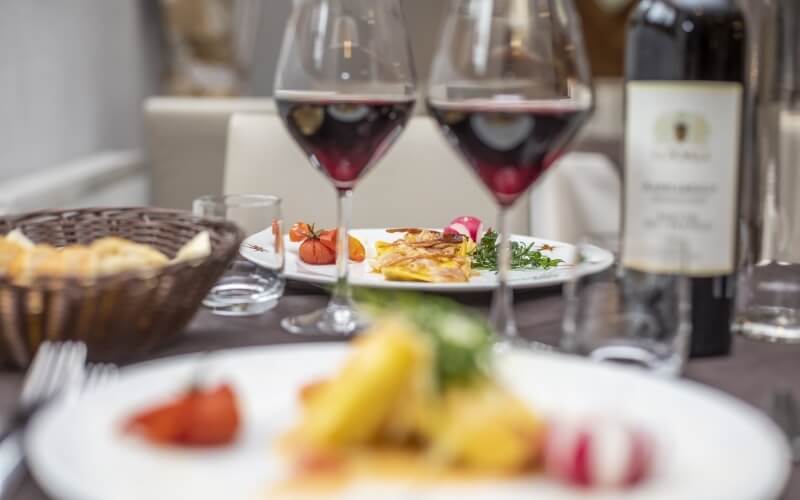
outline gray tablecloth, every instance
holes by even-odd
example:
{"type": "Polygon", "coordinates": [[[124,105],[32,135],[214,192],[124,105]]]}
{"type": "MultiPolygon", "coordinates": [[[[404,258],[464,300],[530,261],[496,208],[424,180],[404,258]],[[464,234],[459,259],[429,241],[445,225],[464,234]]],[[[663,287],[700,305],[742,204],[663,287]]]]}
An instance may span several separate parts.
{"type": "MultiPolygon", "coordinates": [[[[692,380],[718,388],[760,408],[765,408],[771,391],[780,386],[792,388],[800,397],[800,346],[771,345],[738,339],[733,357],[689,362],[686,377],[692,380]]],[[[184,336],[171,346],[167,346],[153,357],[158,357],[217,349],[320,340],[311,338],[299,339],[282,331],[279,326],[280,319],[287,315],[308,311],[324,304],[325,299],[312,290],[297,288],[290,290],[276,309],[256,318],[220,318],[205,312],[200,312],[184,336]]],[[[516,308],[519,327],[525,336],[549,343],[557,343],[560,330],[560,319],[564,307],[558,289],[517,293],[516,308]]],[[[0,375],[0,408],[7,409],[11,407],[21,379],[20,374],[6,373],[0,375]]],[[[21,500],[46,500],[47,498],[32,481],[26,481],[16,499],[21,500]]],[[[796,466],[784,497],[787,500],[800,500],[800,468],[796,466]]],[[[456,297],[463,303],[485,311],[489,301],[487,294],[456,297]]]]}

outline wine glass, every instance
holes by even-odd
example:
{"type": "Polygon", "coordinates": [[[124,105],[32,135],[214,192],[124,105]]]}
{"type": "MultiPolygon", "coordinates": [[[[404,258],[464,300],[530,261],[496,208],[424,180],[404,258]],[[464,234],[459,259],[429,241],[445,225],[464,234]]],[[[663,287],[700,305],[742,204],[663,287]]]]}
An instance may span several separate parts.
{"type": "Polygon", "coordinates": [[[510,270],[510,236],[507,211],[556,161],[593,111],[594,100],[590,69],[585,50],[579,17],[571,0],[452,0],[432,67],[428,91],[428,107],[447,139],[495,198],[500,207],[497,228],[500,238],[498,254],[498,285],[493,298],[490,320],[502,346],[519,339],[513,313],[513,295],[508,282],[510,270]]]}
{"type": "Polygon", "coordinates": [[[358,180],[385,154],[402,132],[413,111],[416,93],[411,51],[399,0],[296,0],[286,30],[275,83],[275,97],[280,114],[291,135],[315,167],[331,181],[338,195],[337,280],[328,306],[323,310],[284,319],[282,325],[289,333],[349,335],[361,327],[348,284],[348,237],[351,205],[352,191],[358,180]]]}

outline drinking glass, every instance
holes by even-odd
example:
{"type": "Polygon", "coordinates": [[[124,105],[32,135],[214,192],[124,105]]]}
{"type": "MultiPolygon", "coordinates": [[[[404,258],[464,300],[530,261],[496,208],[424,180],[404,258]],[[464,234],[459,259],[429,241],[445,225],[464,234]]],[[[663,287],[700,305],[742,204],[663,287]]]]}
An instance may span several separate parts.
{"type": "Polygon", "coordinates": [[[739,275],[734,330],[749,338],[779,343],[800,343],[800,199],[797,195],[800,184],[800,30],[800,3],[796,0],[775,0],[756,4],[761,7],[756,13],[761,19],[758,119],[755,135],[757,139],[757,178],[762,182],[759,187],[754,178],[750,183],[758,186],[754,214],[757,225],[754,237],[748,239],[739,275]]]}
{"type": "Polygon", "coordinates": [[[361,327],[361,322],[353,305],[348,279],[348,237],[349,230],[352,191],[358,181],[388,150],[399,136],[412,113],[415,101],[415,80],[409,43],[399,0],[296,0],[286,30],[275,83],[275,97],[281,116],[291,135],[315,167],[331,181],[338,195],[337,280],[328,306],[323,310],[284,319],[282,326],[291,333],[349,335],[361,327]]]}
{"type": "MultiPolygon", "coordinates": [[[[647,273],[621,267],[614,266],[602,272],[593,274],[580,273],[575,267],[572,278],[565,287],[566,309],[563,323],[562,347],[565,351],[590,357],[595,360],[615,362],[645,368],[659,374],[676,375],[680,373],[688,356],[691,330],[691,291],[689,277],[676,273],[647,273]]],[[[669,252],[678,256],[676,263],[686,259],[682,248],[677,245],[669,252]]],[[[577,246],[578,256],[589,254],[590,244],[584,243],[577,246]]]]}
{"type": "Polygon", "coordinates": [[[593,111],[593,88],[578,15],[571,0],[452,0],[432,67],[428,95],[428,108],[449,141],[471,169],[495,198],[500,207],[497,228],[500,238],[498,257],[498,285],[493,298],[490,321],[502,344],[517,340],[518,334],[513,313],[513,297],[508,282],[510,263],[510,238],[507,211],[556,161],[593,111]]]}
{"type": "Polygon", "coordinates": [[[228,220],[234,222],[245,232],[247,239],[244,244],[258,251],[258,263],[252,262],[239,255],[230,265],[225,274],[212,289],[202,303],[216,314],[227,316],[244,316],[260,314],[276,306],[284,291],[285,285],[284,272],[284,246],[282,237],[281,199],[274,196],[254,194],[220,196],[214,195],[200,197],[193,202],[193,211],[195,215],[207,218],[228,220]]]}

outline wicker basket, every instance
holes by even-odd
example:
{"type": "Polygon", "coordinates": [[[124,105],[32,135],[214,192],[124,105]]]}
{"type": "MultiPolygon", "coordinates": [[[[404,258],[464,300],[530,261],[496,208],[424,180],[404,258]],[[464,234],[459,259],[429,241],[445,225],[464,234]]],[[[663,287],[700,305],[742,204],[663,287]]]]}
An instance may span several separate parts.
{"type": "Polygon", "coordinates": [[[187,212],[145,208],[116,208],[46,211],[0,218],[0,233],[4,234],[18,227],[33,241],[58,246],[73,244],[88,244],[101,237],[113,235],[152,246],[171,257],[192,237],[204,230],[210,233],[213,254],[206,259],[169,265],[156,271],[130,272],[103,277],[90,284],[73,278],[45,278],[23,288],[0,277],[0,364],[23,368],[28,365],[39,344],[45,340],[82,340],[87,344],[91,361],[121,362],[147,353],[166,341],[179,335],[196,312],[205,296],[236,255],[243,236],[233,223],[196,218],[187,212]]]}

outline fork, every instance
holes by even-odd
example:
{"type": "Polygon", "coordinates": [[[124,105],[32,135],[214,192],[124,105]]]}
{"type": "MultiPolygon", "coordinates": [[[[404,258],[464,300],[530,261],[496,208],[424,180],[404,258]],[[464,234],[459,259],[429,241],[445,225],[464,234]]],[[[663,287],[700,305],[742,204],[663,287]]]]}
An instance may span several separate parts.
{"type": "Polygon", "coordinates": [[[8,422],[7,427],[0,435],[0,499],[5,499],[14,491],[25,470],[22,446],[23,431],[33,415],[45,405],[67,389],[81,384],[85,379],[84,366],[86,359],[86,346],[79,342],[54,343],[44,342],[40,346],[24,380],[17,407],[8,422]]]}
{"type": "Polygon", "coordinates": [[[792,457],[794,463],[800,463],[800,414],[798,413],[797,402],[792,393],[786,389],[781,389],[776,391],[772,394],[771,405],[771,413],[773,418],[786,435],[789,443],[792,457]]]}
{"type": "Polygon", "coordinates": [[[99,363],[100,364],[89,364],[86,369],[86,377],[82,389],[82,394],[99,388],[117,378],[120,369],[114,364],[99,363]]]}

